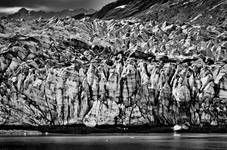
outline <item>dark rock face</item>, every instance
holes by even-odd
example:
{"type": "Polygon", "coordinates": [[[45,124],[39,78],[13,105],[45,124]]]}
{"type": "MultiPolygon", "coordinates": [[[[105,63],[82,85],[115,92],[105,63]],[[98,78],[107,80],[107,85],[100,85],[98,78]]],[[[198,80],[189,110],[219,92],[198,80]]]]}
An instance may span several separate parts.
{"type": "Polygon", "coordinates": [[[126,17],[130,17],[142,11],[147,9],[154,4],[160,1],[156,0],[122,0],[118,0],[118,1],[111,3],[105,6],[99,11],[94,14],[94,17],[102,19],[121,19],[126,17]]]}
{"type": "Polygon", "coordinates": [[[104,7],[99,11],[94,14],[94,18],[107,19],[119,19],[128,18],[132,17],[140,19],[143,21],[148,21],[152,20],[160,22],[166,21],[174,23],[174,22],[181,23],[190,22],[202,24],[219,24],[223,23],[226,19],[226,11],[227,5],[225,0],[218,0],[220,1],[212,0],[119,0],[109,4],[104,7]]]}

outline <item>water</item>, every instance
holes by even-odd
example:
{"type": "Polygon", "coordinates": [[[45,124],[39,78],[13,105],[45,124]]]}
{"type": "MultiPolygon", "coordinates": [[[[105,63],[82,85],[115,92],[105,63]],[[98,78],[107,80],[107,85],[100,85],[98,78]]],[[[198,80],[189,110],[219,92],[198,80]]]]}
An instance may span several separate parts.
{"type": "Polygon", "coordinates": [[[218,150],[227,150],[227,134],[123,134],[108,134],[104,135],[92,135],[74,136],[56,135],[44,136],[30,137],[26,136],[20,137],[0,137],[0,150],[62,150],[106,150],[104,149],[113,150],[209,150],[213,149],[218,150]]]}

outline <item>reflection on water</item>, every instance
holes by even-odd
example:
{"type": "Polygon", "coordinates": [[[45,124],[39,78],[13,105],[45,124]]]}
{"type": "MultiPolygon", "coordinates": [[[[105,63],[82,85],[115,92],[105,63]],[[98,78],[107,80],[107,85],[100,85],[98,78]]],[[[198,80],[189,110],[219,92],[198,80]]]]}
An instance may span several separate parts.
{"type": "Polygon", "coordinates": [[[80,135],[73,136],[53,135],[49,136],[27,137],[0,137],[0,150],[20,150],[24,149],[31,150],[80,150],[84,149],[91,150],[100,150],[104,149],[113,150],[171,150],[207,150],[214,149],[223,150],[227,150],[227,134],[123,134],[110,134],[102,135],[88,135],[78,136],[80,135]]]}

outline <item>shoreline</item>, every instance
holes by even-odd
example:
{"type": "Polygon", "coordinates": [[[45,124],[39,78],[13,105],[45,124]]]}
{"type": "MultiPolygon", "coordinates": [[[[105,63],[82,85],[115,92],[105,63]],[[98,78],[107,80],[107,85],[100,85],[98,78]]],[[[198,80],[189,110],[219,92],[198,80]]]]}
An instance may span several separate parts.
{"type": "MultiPolygon", "coordinates": [[[[35,136],[39,135],[58,134],[81,134],[88,135],[86,134],[104,133],[108,134],[113,133],[174,133],[173,128],[168,126],[162,127],[157,127],[159,126],[154,127],[150,126],[98,126],[93,128],[84,126],[82,125],[67,125],[65,126],[14,126],[0,126],[0,136],[35,136]]],[[[206,126],[202,127],[196,126],[191,126],[189,130],[183,131],[178,132],[180,133],[227,133],[227,125],[222,125],[224,126],[206,126]]]]}

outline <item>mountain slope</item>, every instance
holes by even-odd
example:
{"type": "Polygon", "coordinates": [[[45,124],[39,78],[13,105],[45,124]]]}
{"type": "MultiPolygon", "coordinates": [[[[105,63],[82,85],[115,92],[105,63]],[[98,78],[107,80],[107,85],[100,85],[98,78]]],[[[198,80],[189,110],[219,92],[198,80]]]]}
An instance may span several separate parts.
{"type": "Polygon", "coordinates": [[[93,16],[102,19],[119,19],[132,16],[137,13],[141,11],[149,8],[149,6],[158,2],[158,0],[122,0],[118,0],[118,1],[111,3],[105,6],[98,12],[93,16]],[[125,6],[126,7],[121,7],[121,6],[125,6]]]}
{"type": "Polygon", "coordinates": [[[154,20],[163,22],[164,21],[179,22],[181,23],[187,21],[193,21],[191,22],[199,21],[199,23],[211,23],[222,22],[225,20],[227,12],[226,13],[227,7],[227,2],[224,0],[127,0],[125,1],[121,0],[116,1],[105,6],[99,11],[94,14],[94,17],[101,19],[121,19],[125,18],[134,17],[147,21],[148,20],[154,20]]]}

